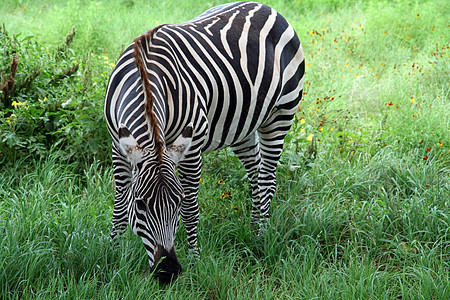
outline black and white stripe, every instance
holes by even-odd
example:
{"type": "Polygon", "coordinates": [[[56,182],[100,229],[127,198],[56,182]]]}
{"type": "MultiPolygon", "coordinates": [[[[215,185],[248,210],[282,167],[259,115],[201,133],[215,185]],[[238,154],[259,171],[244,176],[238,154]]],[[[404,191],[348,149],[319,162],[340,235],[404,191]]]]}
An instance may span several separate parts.
{"type": "Polygon", "coordinates": [[[119,232],[124,230],[129,222],[135,233],[142,237],[152,265],[157,262],[158,249],[163,249],[165,254],[172,253],[179,212],[188,232],[189,248],[196,249],[198,215],[197,194],[201,171],[201,153],[224,148],[230,146],[246,168],[252,187],[253,209],[252,220],[256,222],[269,216],[269,207],[275,191],[275,171],[282,151],[283,141],[292,123],[292,119],[302,95],[304,70],[304,55],[298,38],[294,30],[282,16],[268,6],[252,2],[237,2],[216,7],[185,23],[174,25],[162,25],[141,38],[141,53],[151,88],[152,106],[164,145],[163,161],[158,161],[154,132],[145,105],[149,95],[145,95],[142,79],[137,68],[133,44],[125,50],[111,76],[105,101],[105,114],[109,130],[113,139],[113,157],[116,185],[116,200],[113,219],[113,238],[119,232]],[[175,164],[178,168],[179,178],[175,174],[175,164]]]}

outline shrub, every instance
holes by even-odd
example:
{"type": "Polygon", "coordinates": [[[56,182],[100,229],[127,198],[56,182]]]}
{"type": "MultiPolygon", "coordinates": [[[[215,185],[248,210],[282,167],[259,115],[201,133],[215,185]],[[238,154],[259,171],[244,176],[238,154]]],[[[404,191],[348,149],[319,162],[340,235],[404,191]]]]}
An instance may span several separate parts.
{"type": "Polygon", "coordinates": [[[30,36],[23,38],[18,35],[9,35],[4,26],[0,31],[0,45],[1,53],[0,70],[1,74],[0,85],[1,89],[0,96],[1,101],[0,124],[0,151],[5,154],[4,159],[31,154],[36,155],[46,155],[52,147],[62,150],[69,161],[90,162],[93,156],[106,157],[106,152],[108,148],[108,136],[103,115],[103,99],[106,86],[106,76],[99,76],[105,71],[109,72],[113,65],[106,60],[91,54],[79,55],[69,48],[75,34],[75,28],[68,34],[64,42],[60,46],[53,48],[41,45],[30,36]]]}

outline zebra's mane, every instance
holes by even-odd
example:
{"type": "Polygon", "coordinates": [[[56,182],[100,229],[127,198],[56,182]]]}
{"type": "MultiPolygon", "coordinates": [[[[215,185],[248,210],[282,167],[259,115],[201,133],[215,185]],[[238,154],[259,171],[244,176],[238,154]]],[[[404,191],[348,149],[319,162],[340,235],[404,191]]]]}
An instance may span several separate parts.
{"type": "Polygon", "coordinates": [[[162,24],[152,29],[138,37],[134,41],[134,53],[136,65],[140,74],[141,79],[143,84],[144,91],[144,95],[146,99],[145,105],[146,109],[146,113],[149,118],[157,153],[158,153],[158,159],[160,163],[162,162],[164,143],[161,138],[160,131],[155,113],[153,111],[153,96],[150,83],[147,72],[147,69],[144,62],[143,55],[145,55],[144,50],[143,43],[148,47],[152,37],[156,30],[162,26],[162,24]]]}

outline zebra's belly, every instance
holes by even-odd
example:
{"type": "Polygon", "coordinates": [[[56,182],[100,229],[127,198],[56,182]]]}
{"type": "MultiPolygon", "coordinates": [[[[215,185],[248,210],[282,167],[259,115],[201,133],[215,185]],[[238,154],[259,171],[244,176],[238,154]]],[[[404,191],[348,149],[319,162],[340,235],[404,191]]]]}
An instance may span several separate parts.
{"type": "Polygon", "coordinates": [[[262,118],[252,118],[250,113],[246,115],[237,115],[229,122],[218,123],[212,124],[210,121],[207,134],[206,134],[203,145],[202,152],[209,152],[223,149],[241,142],[255,133],[264,121],[262,118]]]}

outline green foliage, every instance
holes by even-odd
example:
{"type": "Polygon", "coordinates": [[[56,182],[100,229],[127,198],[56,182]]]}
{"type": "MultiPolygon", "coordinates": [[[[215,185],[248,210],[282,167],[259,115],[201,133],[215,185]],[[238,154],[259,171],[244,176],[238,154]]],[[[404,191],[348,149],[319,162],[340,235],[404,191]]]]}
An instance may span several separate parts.
{"type": "Polygon", "coordinates": [[[72,76],[78,71],[79,65],[70,57],[69,48],[71,42],[75,34],[74,28],[67,36],[66,41],[57,48],[52,51],[41,46],[30,36],[21,39],[20,36],[10,35],[4,25],[0,32],[0,41],[2,57],[0,64],[0,68],[2,76],[1,81],[1,100],[2,108],[10,109],[12,106],[12,98],[17,102],[25,101],[29,98],[36,98],[59,85],[62,79],[72,76]]]}
{"type": "Polygon", "coordinates": [[[1,51],[3,55],[0,66],[2,76],[1,81],[1,100],[2,109],[0,113],[0,151],[6,154],[4,158],[27,155],[31,153],[39,155],[46,155],[53,146],[66,151],[66,159],[82,162],[92,161],[92,155],[106,156],[108,136],[104,122],[102,107],[103,97],[106,86],[105,78],[99,76],[99,72],[110,72],[111,66],[106,64],[102,58],[93,59],[93,54],[77,55],[69,48],[75,34],[75,28],[68,34],[65,41],[55,48],[40,45],[31,35],[21,40],[20,36],[10,35],[4,27],[0,33],[1,51]]]}

